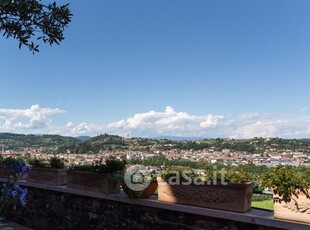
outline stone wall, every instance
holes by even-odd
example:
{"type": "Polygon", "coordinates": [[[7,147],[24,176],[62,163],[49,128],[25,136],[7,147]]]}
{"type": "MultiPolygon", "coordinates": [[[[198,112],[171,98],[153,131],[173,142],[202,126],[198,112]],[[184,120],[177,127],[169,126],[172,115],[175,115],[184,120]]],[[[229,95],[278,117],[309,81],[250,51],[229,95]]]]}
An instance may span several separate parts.
{"type": "Polygon", "coordinates": [[[265,227],[251,224],[234,221],[208,217],[179,211],[173,211],[165,209],[121,202],[113,200],[90,197],[38,188],[28,187],[28,201],[26,207],[16,207],[7,213],[8,219],[32,228],[41,230],[48,229],[73,229],[77,230],[100,229],[135,229],[139,230],[148,229],[159,229],[163,230],[184,229],[184,230],[191,229],[208,229],[212,230],[219,229],[239,229],[244,230],[249,229],[253,230],[276,229],[276,228],[265,227]]]}

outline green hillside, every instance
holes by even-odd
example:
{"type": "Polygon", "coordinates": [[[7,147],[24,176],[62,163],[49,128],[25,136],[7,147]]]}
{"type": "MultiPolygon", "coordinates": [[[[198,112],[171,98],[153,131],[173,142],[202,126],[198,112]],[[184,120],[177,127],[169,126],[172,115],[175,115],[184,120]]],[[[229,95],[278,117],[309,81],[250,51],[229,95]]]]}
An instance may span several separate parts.
{"type": "Polygon", "coordinates": [[[9,148],[10,149],[17,149],[23,147],[51,147],[70,146],[74,146],[80,141],[77,139],[72,137],[68,137],[57,135],[35,135],[31,134],[27,135],[22,134],[2,133],[0,133],[0,146],[5,146],[9,148]]]}
{"type": "Polygon", "coordinates": [[[167,139],[132,138],[125,138],[115,135],[104,134],[91,138],[87,137],[83,138],[76,138],[57,135],[31,135],[4,133],[0,133],[0,146],[6,146],[10,149],[18,149],[24,147],[40,147],[53,148],[53,151],[59,152],[65,152],[68,150],[73,153],[97,153],[101,151],[137,151],[150,152],[150,153],[175,149],[189,151],[198,151],[211,148],[218,151],[226,150],[233,151],[241,151],[251,153],[262,153],[267,150],[284,151],[300,151],[310,155],[310,139],[304,139],[257,138],[241,140],[217,138],[218,139],[205,139],[193,141],[175,141],[167,139]]]}

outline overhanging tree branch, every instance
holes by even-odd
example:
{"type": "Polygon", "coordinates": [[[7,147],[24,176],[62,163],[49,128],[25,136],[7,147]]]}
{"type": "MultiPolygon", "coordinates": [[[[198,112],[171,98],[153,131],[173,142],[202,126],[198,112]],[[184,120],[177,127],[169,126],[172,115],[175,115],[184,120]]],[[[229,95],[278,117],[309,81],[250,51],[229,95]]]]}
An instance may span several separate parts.
{"type": "Polygon", "coordinates": [[[30,51],[34,53],[39,51],[39,45],[37,44],[38,40],[51,45],[55,43],[59,45],[64,38],[63,31],[71,21],[72,15],[69,8],[69,4],[62,5],[58,5],[54,2],[47,5],[41,4],[41,0],[0,0],[0,31],[3,31],[3,36],[7,38],[11,37],[19,41],[19,48],[24,45],[28,47],[30,51]]]}

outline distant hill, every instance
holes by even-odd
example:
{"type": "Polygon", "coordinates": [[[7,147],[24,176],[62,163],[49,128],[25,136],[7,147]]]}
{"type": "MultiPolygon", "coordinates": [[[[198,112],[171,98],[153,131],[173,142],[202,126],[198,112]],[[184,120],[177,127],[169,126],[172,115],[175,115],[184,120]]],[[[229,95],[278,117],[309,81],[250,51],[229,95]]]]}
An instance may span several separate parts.
{"type": "Polygon", "coordinates": [[[81,141],[87,141],[91,139],[91,137],[89,136],[79,136],[75,137],[75,138],[81,141]]]}
{"type": "Polygon", "coordinates": [[[176,141],[193,141],[207,139],[209,138],[201,137],[189,137],[173,136],[159,136],[157,137],[151,137],[151,139],[159,139],[157,140],[164,139],[176,141]]]}
{"type": "Polygon", "coordinates": [[[5,146],[6,149],[16,150],[22,147],[47,147],[49,152],[64,153],[68,151],[75,153],[98,153],[104,151],[140,151],[152,153],[165,151],[174,149],[183,150],[190,150],[197,151],[211,148],[218,151],[227,150],[234,152],[237,151],[242,151],[261,154],[267,150],[277,151],[282,150],[300,151],[310,155],[310,143],[309,139],[293,139],[271,138],[256,138],[241,140],[219,138],[213,139],[206,139],[195,137],[180,137],[162,136],[154,138],[124,138],[120,136],[105,134],[92,137],[85,136],[77,137],[76,138],[57,135],[35,135],[31,134],[27,135],[23,134],[0,133],[0,147],[5,146]]]}
{"type": "Polygon", "coordinates": [[[79,142],[81,142],[77,139],[72,137],[68,137],[57,135],[39,135],[27,134],[29,135],[22,134],[4,133],[0,133],[0,146],[5,145],[3,146],[7,146],[11,149],[16,149],[22,147],[57,147],[62,146],[75,145],[79,142]]]}
{"type": "Polygon", "coordinates": [[[126,148],[124,140],[122,137],[116,135],[112,135],[104,134],[89,139],[79,143],[77,145],[74,149],[70,149],[70,151],[72,151],[76,153],[88,153],[86,152],[92,153],[96,153],[103,150],[107,150],[111,151],[116,150],[125,150],[126,148]]]}

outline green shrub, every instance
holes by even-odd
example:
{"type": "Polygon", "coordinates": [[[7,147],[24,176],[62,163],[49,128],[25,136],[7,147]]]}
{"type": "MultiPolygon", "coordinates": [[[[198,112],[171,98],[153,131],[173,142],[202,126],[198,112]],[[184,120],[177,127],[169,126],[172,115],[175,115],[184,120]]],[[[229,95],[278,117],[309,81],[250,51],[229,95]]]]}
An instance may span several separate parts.
{"type": "Polygon", "coordinates": [[[61,169],[64,168],[64,163],[63,159],[58,158],[56,157],[52,157],[51,159],[50,157],[49,163],[51,168],[61,169]]]}
{"type": "Polygon", "coordinates": [[[294,195],[298,197],[299,192],[304,193],[310,200],[309,188],[310,190],[310,171],[306,172],[300,172],[295,168],[291,166],[279,166],[274,169],[260,175],[259,179],[261,187],[271,189],[275,195],[278,195],[280,199],[286,202],[290,202],[294,195]]]}
{"type": "Polygon", "coordinates": [[[49,166],[48,163],[44,162],[40,159],[34,158],[30,158],[26,160],[26,163],[32,166],[33,167],[40,167],[45,168],[49,166]]]}
{"type": "Polygon", "coordinates": [[[90,165],[91,164],[81,165],[75,165],[70,168],[70,170],[79,171],[90,171],[102,173],[110,173],[112,174],[118,172],[124,172],[126,167],[126,162],[114,158],[110,158],[112,159],[109,159],[104,162],[101,160],[102,161],[97,161],[90,165]]]}
{"type": "Polygon", "coordinates": [[[5,158],[0,158],[0,165],[4,166],[6,165],[10,165],[18,163],[18,162],[22,160],[20,159],[11,157],[7,157],[5,158]]]}
{"type": "Polygon", "coordinates": [[[174,166],[176,167],[169,167],[165,168],[165,169],[161,175],[161,177],[164,181],[168,182],[170,178],[179,178],[180,180],[180,182],[186,181],[189,179],[187,178],[193,179],[199,176],[191,169],[182,167],[178,167],[174,166]]]}
{"type": "Polygon", "coordinates": [[[270,200],[272,199],[272,195],[258,194],[253,194],[252,199],[253,202],[258,202],[270,200]]]}
{"type": "Polygon", "coordinates": [[[102,161],[97,161],[90,165],[75,165],[71,167],[70,166],[70,170],[77,171],[87,171],[96,172],[104,174],[108,173],[112,175],[113,179],[113,180],[121,182],[123,180],[126,167],[126,161],[122,161],[114,158],[111,158],[107,160],[106,159],[105,163],[101,160],[102,161]]]}
{"type": "Polygon", "coordinates": [[[208,181],[213,181],[231,183],[243,183],[250,182],[254,180],[254,176],[250,173],[245,170],[242,166],[234,166],[224,167],[224,166],[218,170],[218,168],[213,168],[208,167],[205,172],[206,174],[205,179],[208,181]]]}

